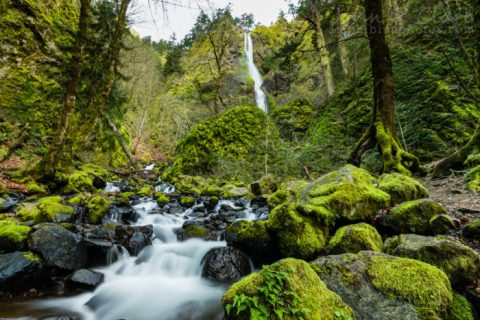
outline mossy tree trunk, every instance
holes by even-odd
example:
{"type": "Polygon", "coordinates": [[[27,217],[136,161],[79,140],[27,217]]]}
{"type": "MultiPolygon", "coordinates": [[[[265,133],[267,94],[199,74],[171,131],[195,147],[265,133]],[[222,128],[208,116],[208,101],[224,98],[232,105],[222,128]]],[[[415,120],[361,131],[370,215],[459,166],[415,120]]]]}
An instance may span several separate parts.
{"type": "MultiPolygon", "coordinates": [[[[480,152],[480,119],[475,131],[466,145],[438,163],[433,170],[432,175],[436,177],[444,175],[448,173],[450,169],[455,169],[462,168],[465,161],[469,155],[476,152],[480,152]]],[[[472,70],[476,79],[477,86],[480,90],[480,38],[477,36],[480,35],[480,0],[471,0],[471,7],[473,8],[474,24],[475,31],[477,35],[476,42],[476,66],[475,70],[472,70]]],[[[477,102],[477,108],[478,106],[478,100],[477,102]]]]}
{"type": "Polygon", "coordinates": [[[337,47],[338,53],[343,75],[346,76],[349,74],[350,66],[348,59],[348,52],[345,44],[343,23],[342,19],[345,15],[341,11],[338,7],[335,19],[336,29],[337,43],[337,47]]]}
{"type": "Polygon", "coordinates": [[[348,162],[355,165],[360,165],[362,155],[368,150],[378,145],[383,159],[383,168],[384,172],[397,171],[406,174],[419,169],[419,162],[417,158],[404,150],[397,139],[395,121],[395,90],[390,51],[385,38],[385,30],[383,13],[381,0],[369,0],[364,3],[367,31],[371,54],[371,62],[374,85],[374,89],[373,98],[374,102],[373,117],[371,126],[360,140],[350,156],[348,162]]]}
{"type": "Polygon", "coordinates": [[[87,42],[89,19],[91,12],[91,0],[80,0],[81,7],[78,27],[73,54],[72,53],[69,78],[66,87],[66,94],[62,114],[54,139],[45,156],[42,162],[42,166],[43,174],[47,176],[53,175],[61,162],[66,163],[70,160],[71,155],[65,154],[65,144],[70,127],[75,105],[75,99],[80,81],[85,55],[85,47],[87,42]]]}
{"type": "Polygon", "coordinates": [[[327,90],[328,96],[332,96],[334,92],[334,85],[333,74],[331,68],[329,53],[327,49],[323,30],[321,25],[322,21],[322,17],[319,10],[321,4],[319,0],[311,0],[311,9],[314,22],[315,29],[317,37],[317,44],[319,51],[320,59],[320,63],[322,67],[323,77],[327,90]]]}

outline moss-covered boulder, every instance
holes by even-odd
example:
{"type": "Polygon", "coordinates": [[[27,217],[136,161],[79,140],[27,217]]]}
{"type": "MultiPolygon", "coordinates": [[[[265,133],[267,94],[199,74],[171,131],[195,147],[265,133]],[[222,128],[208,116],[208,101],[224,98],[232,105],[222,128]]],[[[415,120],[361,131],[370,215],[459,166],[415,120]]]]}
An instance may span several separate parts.
{"type": "Polygon", "coordinates": [[[480,240],[480,219],[477,219],[470,221],[464,228],[462,233],[465,238],[476,240],[480,240]]]}
{"type": "Polygon", "coordinates": [[[267,195],[277,191],[278,186],[279,182],[279,179],[273,175],[269,174],[264,176],[250,184],[250,189],[252,193],[256,196],[267,195]]]}
{"type": "Polygon", "coordinates": [[[270,195],[267,199],[268,205],[272,209],[281,204],[290,201],[294,201],[299,195],[301,191],[309,185],[308,181],[302,180],[292,180],[285,182],[281,183],[277,191],[270,195]]]}
{"type": "Polygon", "coordinates": [[[307,260],[313,258],[325,248],[327,235],[326,230],[323,225],[313,218],[307,215],[299,213],[297,206],[294,204],[285,204],[276,207],[271,213],[267,221],[267,227],[269,231],[275,234],[275,239],[277,239],[280,252],[283,257],[293,257],[307,260]]]}
{"type": "Polygon", "coordinates": [[[328,289],[306,262],[293,259],[285,259],[264,268],[259,272],[249,275],[231,286],[222,299],[226,312],[227,319],[241,320],[246,319],[303,319],[307,320],[320,319],[353,319],[353,314],[351,308],[343,302],[339,296],[328,289]]]}
{"type": "Polygon", "coordinates": [[[87,213],[88,218],[88,222],[92,224],[98,224],[104,216],[108,213],[110,206],[108,200],[101,196],[95,196],[89,200],[87,204],[88,214],[87,213]]]}
{"type": "Polygon", "coordinates": [[[191,207],[195,204],[196,200],[194,197],[190,196],[185,196],[181,198],[179,202],[182,206],[187,207],[191,207]]]}
{"type": "Polygon", "coordinates": [[[465,297],[459,294],[455,293],[453,295],[453,301],[444,320],[474,320],[475,318],[473,314],[472,309],[469,303],[465,297]]]}
{"type": "Polygon", "coordinates": [[[390,238],[385,241],[384,251],[389,254],[420,260],[435,266],[443,270],[447,275],[453,285],[460,285],[471,282],[480,276],[480,256],[476,251],[465,245],[444,236],[430,237],[411,234],[407,234],[390,238]]]}
{"type": "Polygon", "coordinates": [[[377,230],[372,226],[366,223],[360,223],[339,228],[331,239],[330,239],[328,247],[330,252],[335,254],[346,253],[356,253],[363,250],[382,251],[383,242],[381,237],[377,230]]]}
{"type": "Polygon", "coordinates": [[[63,204],[63,199],[58,196],[54,196],[50,197],[46,197],[39,200],[38,209],[39,207],[40,212],[34,219],[34,223],[49,222],[64,222],[69,220],[74,211],[72,207],[63,204]]]}
{"type": "Polygon", "coordinates": [[[40,258],[30,252],[17,252],[5,254],[0,254],[0,287],[3,291],[7,291],[13,293],[20,293],[21,291],[30,289],[34,287],[44,286],[48,282],[47,277],[48,273],[44,269],[40,258]]]}
{"type": "Polygon", "coordinates": [[[305,133],[314,119],[315,110],[314,109],[311,102],[305,99],[296,99],[285,105],[277,107],[272,111],[271,116],[283,137],[287,139],[291,139],[300,134],[305,133]]]}
{"type": "Polygon", "coordinates": [[[442,320],[446,314],[452,302],[452,293],[450,283],[444,272],[437,268],[421,261],[405,258],[400,258],[370,251],[363,251],[357,254],[347,253],[349,254],[326,256],[316,260],[310,264],[329,289],[338,294],[352,308],[355,318],[360,319],[382,320],[386,319],[393,320],[418,319],[425,320],[442,320]]]}
{"type": "Polygon", "coordinates": [[[190,224],[191,225],[186,225],[182,226],[182,228],[178,230],[177,234],[177,238],[181,241],[192,239],[202,239],[208,241],[213,241],[217,239],[217,233],[211,230],[202,225],[190,224]]]}
{"type": "Polygon", "coordinates": [[[31,228],[25,225],[21,225],[19,221],[11,218],[0,220],[0,252],[10,252],[23,250],[26,246],[28,238],[31,228]]]}
{"type": "Polygon", "coordinates": [[[389,212],[382,216],[381,221],[384,226],[398,233],[413,233],[427,235],[441,234],[446,232],[447,230],[456,228],[444,207],[433,200],[427,199],[420,199],[413,201],[405,202],[394,208],[389,212]]]}
{"type": "Polygon", "coordinates": [[[27,221],[33,221],[40,214],[40,210],[37,205],[38,204],[34,203],[24,202],[26,203],[22,203],[17,207],[16,216],[17,219],[24,222],[27,221]]]}
{"type": "Polygon", "coordinates": [[[301,195],[303,201],[311,208],[317,208],[318,211],[328,210],[332,214],[351,221],[360,221],[372,217],[379,210],[388,207],[390,203],[390,196],[383,191],[375,187],[377,180],[365,170],[351,165],[347,165],[340,169],[329,173],[317,179],[302,190],[301,195]]]}
{"type": "Polygon", "coordinates": [[[157,201],[159,205],[164,205],[169,203],[170,201],[169,197],[164,193],[162,192],[156,192],[154,197],[156,201],[157,201]]]}
{"type": "Polygon", "coordinates": [[[216,118],[208,120],[197,125],[193,129],[177,146],[177,155],[176,160],[171,169],[166,171],[164,178],[168,179],[173,176],[195,172],[203,172],[210,171],[215,165],[219,157],[227,158],[232,157],[238,159],[243,157],[248,154],[251,148],[259,144],[265,138],[266,122],[266,117],[264,112],[256,106],[242,106],[227,110],[216,118]]]}
{"type": "Polygon", "coordinates": [[[149,197],[153,196],[155,192],[155,188],[153,186],[149,185],[145,185],[145,186],[140,187],[136,192],[137,195],[141,197],[149,197]]]}
{"type": "Polygon", "coordinates": [[[222,188],[222,196],[225,198],[231,199],[248,198],[253,198],[253,194],[250,191],[248,187],[239,187],[232,185],[227,185],[222,188]]]}
{"type": "Polygon", "coordinates": [[[225,232],[225,239],[228,245],[238,248],[248,254],[249,256],[257,266],[274,262],[280,255],[276,242],[268,230],[266,221],[255,221],[239,220],[228,226],[225,232]]]}
{"type": "Polygon", "coordinates": [[[63,188],[62,192],[66,194],[71,194],[85,192],[94,192],[100,189],[104,189],[106,185],[106,181],[109,176],[108,172],[104,169],[98,166],[91,164],[83,164],[79,169],[75,169],[66,174],[59,174],[57,180],[61,181],[65,181],[66,186],[63,188]]]}
{"type": "Polygon", "coordinates": [[[429,193],[427,189],[419,182],[413,178],[407,176],[399,173],[391,173],[382,175],[379,180],[379,184],[378,188],[383,191],[389,194],[391,199],[391,205],[394,206],[403,202],[415,200],[429,197],[429,193]]]}

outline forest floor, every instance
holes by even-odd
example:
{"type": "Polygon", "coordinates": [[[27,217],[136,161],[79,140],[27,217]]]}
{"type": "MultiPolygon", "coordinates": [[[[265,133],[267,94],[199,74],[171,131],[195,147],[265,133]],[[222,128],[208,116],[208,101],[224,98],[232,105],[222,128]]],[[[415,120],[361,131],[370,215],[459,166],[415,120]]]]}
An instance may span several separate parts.
{"type": "Polygon", "coordinates": [[[480,195],[465,189],[464,178],[460,176],[451,176],[437,179],[425,178],[419,180],[427,187],[430,193],[430,197],[434,200],[444,205],[449,212],[459,211],[466,214],[473,214],[480,215],[480,195]]]}

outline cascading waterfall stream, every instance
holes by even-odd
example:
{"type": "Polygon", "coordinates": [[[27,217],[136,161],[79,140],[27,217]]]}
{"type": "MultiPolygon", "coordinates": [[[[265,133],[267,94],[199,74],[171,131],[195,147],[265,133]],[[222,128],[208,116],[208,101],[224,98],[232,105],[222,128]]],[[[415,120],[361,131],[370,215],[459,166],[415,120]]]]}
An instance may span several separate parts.
{"type": "Polygon", "coordinates": [[[250,77],[253,79],[257,106],[262,109],[266,113],[268,113],[268,106],[265,94],[262,88],[263,81],[260,73],[254,62],[253,49],[253,45],[251,36],[251,32],[245,32],[245,50],[246,54],[249,73],[250,77]]]}

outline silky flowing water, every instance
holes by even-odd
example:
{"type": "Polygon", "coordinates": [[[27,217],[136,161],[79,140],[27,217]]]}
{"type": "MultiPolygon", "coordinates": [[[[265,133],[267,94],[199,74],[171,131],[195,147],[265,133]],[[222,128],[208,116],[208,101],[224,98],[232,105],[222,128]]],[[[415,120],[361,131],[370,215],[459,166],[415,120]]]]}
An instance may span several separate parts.
{"type": "MultiPolygon", "coordinates": [[[[109,266],[95,270],[105,274],[105,282],[94,291],[67,298],[53,298],[34,302],[10,304],[10,312],[8,312],[9,306],[0,305],[0,318],[7,316],[25,319],[45,319],[49,317],[67,315],[73,319],[114,320],[118,319],[139,320],[202,319],[209,320],[222,319],[224,314],[220,299],[228,287],[201,278],[203,256],[211,249],[227,245],[222,241],[206,241],[195,239],[179,242],[174,231],[181,227],[186,218],[193,212],[191,208],[179,214],[165,214],[158,206],[156,201],[146,199],[133,207],[140,217],[136,225],[153,225],[155,238],[153,245],[146,248],[136,257],[129,256],[126,250],[122,250],[119,260],[109,266]]],[[[236,217],[247,220],[256,218],[248,206],[236,217]]],[[[230,201],[222,199],[215,211],[221,206],[236,206],[230,201]]]]}

